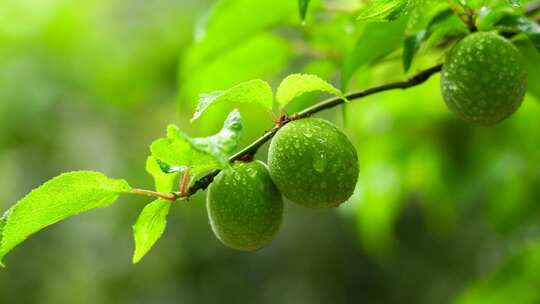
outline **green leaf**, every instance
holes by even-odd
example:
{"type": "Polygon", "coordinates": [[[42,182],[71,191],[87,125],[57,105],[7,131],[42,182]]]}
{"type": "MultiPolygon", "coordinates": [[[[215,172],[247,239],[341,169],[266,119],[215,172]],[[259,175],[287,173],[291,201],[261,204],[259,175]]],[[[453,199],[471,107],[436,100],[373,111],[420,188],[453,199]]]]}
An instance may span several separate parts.
{"type": "MultiPolygon", "coordinates": [[[[135,249],[132,261],[134,264],[139,262],[153,246],[163,233],[166,227],[168,214],[170,209],[171,202],[163,199],[158,199],[145,206],[133,227],[133,233],[135,244],[135,249]]],[[[170,173],[163,172],[156,158],[152,156],[147,158],[146,167],[147,172],[154,178],[155,186],[156,190],[163,193],[168,193],[173,191],[174,184],[178,178],[178,172],[170,173]]]]}
{"type": "Polygon", "coordinates": [[[306,15],[310,0],[298,0],[299,12],[301,20],[304,21],[306,16],[306,15]]]}
{"type": "Polygon", "coordinates": [[[455,14],[451,14],[449,17],[441,20],[430,28],[430,32],[424,43],[424,48],[429,49],[446,37],[450,37],[452,39],[458,39],[467,35],[469,31],[467,27],[455,14]]]}
{"type": "Polygon", "coordinates": [[[413,33],[422,30],[426,30],[434,21],[436,15],[445,10],[449,9],[449,5],[448,1],[434,0],[417,0],[416,6],[414,8],[411,12],[409,20],[407,27],[407,33],[413,33]]]}
{"type": "Polygon", "coordinates": [[[153,246],[163,233],[166,227],[167,221],[167,217],[170,208],[171,202],[162,199],[158,199],[145,206],[133,227],[133,232],[135,243],[135,251],[132,260],[134,264],[139,262],[153,246]]]}
{"type": "Polygon", "coordinates": [[[178,177],[178,171],[170,173],[171,172],[165,172],[158,161],[154,156],[148,156],[146,163],[146,171],[153,177],[156,191],[167,193],[172,191],[174,184],[178,177]]]}
{"type": "Polygon", "coordinates": [[[159,159],[155,158],[155,160],[161,171],[162,172],[167,174],[172,173],[179,173],[183,172],[188,168],[185,166],[177,166],[168,164],[159,159]]]}
{"type": "Polygon", "coordinates": [[[497,3],[493,6],[483,6],[479,11],[476,23],[478,29],[482,31],[486,31],[490,30],[503,18],[507,16],[511,16],[515,17],[520,16],[524,13],[521,7],[508,2],[503,2],[501,3],[497,3]]]}
{"type": "Polygon", "coordinates": [[[217,89],[231,87],[239,83],[253,79],[260,78],[279,73],[285,69],[292,56],[292,48],[287,40],[272,34],[266,33],[261,34],[241,40],[232,47],[228,47],[220,50],[219,54],[210,58],[200,65],[190,69],[189,59],[183,61],[188,64],[181,65],[179,79],[180,91],[182,99],[195,103],[201,93],[213,91],[217,89]]]}
{"type": "Polygon", "coordinates": [[[540,54],[534,46],[531,41],[525,39],[521,39],[513,42],[521,52],[525,61],[528,72],[528,83],[530,84],[528,87],[528,92],[540,101],[540,85],[532,85],[540,83],[540,54]]]}
{"type": "Polygon", "coordinates": [[[183,63],[189,71],[194,71],[203,66],[216,57],[222,56],[224,52],[231,50],[241,44],[279,24],[285,23],[289,20],[296,20],[296,2],[289,0],[257,1],[248,0],[218,0],[204,17],[204,22],[201,23],[196,32],[195,42],[188,51],[186,59],[183,63]]]}
{"type": "Polygon", "coordinates": [[[228,158],[234,151],[237,148],[243,129],[241,118],[239,111],[235,109],[227,117],[221,130],[216,134],[212,136],[200,138],[193,138],[192,142],[195,148],[215,157],[222,165],[228,163],[228,158]]]}
{"type": "MultiPolygon", "coordinates": [[[[178,177],[178,172],[183,171],[189,166],[191,175],[196,175],[213,169],[222,168],[227,164],[229,155],[236,149],[242,131],[241,116],[237,110],[233,110],[228,116],[220,132],[212,136],[200,138],[190,138],[173,125],[168,127],[167,138],[159,139],[151,145],[152,156],[147,159],[146,169],[154,178],[157,191],[165,193],[171,192],[178,177]],[[163,171],[173,170],[175,173],[167,173],[163,171]]],[[[133,233],[135,244],[135,249],[133,257],[133,263],[138,263],[153,246],[163,233],[166,227],[168,214],[171,202],[158,198],[143,209],[133,227],[133,233]]]]}
{"type": "Polygon", "coordinates": [[[12,249],[31,235],[48,226],[67,218],[95,208],[105,207],[113,203],[121,193],[129,192],[130,187],[125,180],[111,179],[101,173],[88,171],[78,171],[62,174],[48,181],[32,191],[4,213],[0,223],[1,228],[0,251],[0,260],[12,249]]]}
{"type": "Polygon", "coordinates": [[[496,24],[505,27],[505,28],[515,30],[526,34],[537,50],[540,52],[540,25],[526,17],[522,16],[506,15],[496,24]]]}
{"type": "Polygon", "coordinates": [[[413,0],[372,0],[365,6],[361,9],[360,13],[357,18],[357,20],[362,21],[366,21],[370,22],[377,21],[377,22],[392,21],[397,19],[406,14],[411,10],[414,5],[413,0]]]}
{"type": "MultiPolygon", "coordinates": [[[[431,7],[431,11],[424,8],[418,7],[418,11],[423,13],[422,18],[426,21],[426,25],[424,29],[415,31],[411,34],[406,34],[404,41],[403,58],[403,63],[404,71],[407,72],[412,64],[415,55],[420,49],[421,45],[435,33],[437,33],[437,39],[441,38],[445,35],[455,30],[456,21],[460,29],[466,30],[462,22],[458,20],[454,13],[451,9],[446,8],[446,5],[438,5],[431,7]],[[452,26],[448,26],[448,20],[454,18],[455,20],[450,20],[452,26]],[[441,29],[445,29],[442,32],[441,29]]],[[[423,23],[416,21],[414,28],[423,23]]],[[[410,21],[408,27],[412,26],[410,21]]]]}
{"type": "Polygon", "coordinates": [[[242,131],[242,126],[240,113],[235,108],[228,116],[221,131],[215,135],[201,138],[191,138],[179,130],[177,126],[171,124],[167,129],[167,137],[156,140],[151,145],[150,149],[154,157],[168,166],[189,167],[192,175],[197,175],[211,170],[224,168],[228,162],[228,158],[237,147],[242,131]]]}
{"type": "Polygon", "coordinates": [[[283,79],[277,90],[276,97],[279,107],[283,108],[294,99],[305,93],[318,91],[325,92],[339,96],[343,96],[342,92],[326,81],[315,75],[307,74],[292,74],[283,79]]]}
{"type": "Polygon", "coordinates": [[[408,71],[412,63],[414,57],[428,33],[424,30],[422,30],[410,36],[407,36],[404,41],[403,57],[403,67],[405,72],[408,71]]]}
{"type": "Polygon", "coordinates": [[[427,26],[427,30],[431,32],[431,31],[439,25],[443,23],[447,20],[453,18],[457,20],[459,20],[456,18],[458,18],[452,10],[453,9],[444,9],[439,11],[438,11],[434,14],[433,15],[429,22],[427,26]]]}
{"type": "Polygon", "coordinates": [[[285,69],[292,55],[292,49],[288,41],[275,34],[272,29],[278,25],[297,23],[297,1],[285,0],[262,1],[244,0],[220,0],[208,11],[196,32],[195,41],[182,58],[178,77],[181,96],[183,100],[197,101],[199,94],[229,87],[241,82],[257,78],[261,78],[280,73],[285,69]]]}
{"type": "Polygon", "coordinates": [[[153,142],[150,147],[152,155],[161,162],[166,164],[168,166],[176,166],[181,168],[190,167],[192,174],[200,173],[221,167],[216,158],[206,153],[195,148],[190,138],[179,130],[177,126],[173,125],[169,125],[167,129],[167,137],[159,139],[153,142]]]}
{"type": "Polygon", "coordinates": [[[257,79],[241,83],[229,89],[217,91],[207,94],[201,94],[196,110],[191,120],[192,122],[199,118],[208,108],[216,104],[223,103],[237,104],[238,103],[246,103],[259,104],[271,110],[273,97],[272,90],[268,83],[262,80],[257,79]]]}
{"type": "Polygon", "coordinates": [[[403,37],[408,19],[404,17],[394,22],[385,24],[371,23],[366,25],[358,39],[355,46],[346,56],[342,68],[342,91],[346,91],[350,80],[355,72],[361,67],[371,64],[377,60],[381,59],[397,49],[402,45],[403,37]]]}

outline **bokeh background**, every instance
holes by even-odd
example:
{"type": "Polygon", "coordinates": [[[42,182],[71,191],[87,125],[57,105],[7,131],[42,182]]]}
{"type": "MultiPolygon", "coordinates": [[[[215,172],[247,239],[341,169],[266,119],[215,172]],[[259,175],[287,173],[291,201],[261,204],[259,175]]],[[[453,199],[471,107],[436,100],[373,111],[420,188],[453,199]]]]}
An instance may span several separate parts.
{"type": "MultiPolygon", "coordinates": [[[[357,189],[350,201],[335,210],[308,210],[287,202],[282,230],[271,245],[253,254],[226,249],[213,235],[207,219],[203,192],[171,209],[166,233],[140,264],[131,265],[133,246],[131,227],[148,198],[126,196],[109,208],[92,211],[45,229],[16,248],[6,259],[7,268],[0,270],[0,303],[165,303],[540,303],[540,123],[540,56],[525,40],[515,37],[531,68],[529,91],[519,112],[494,128],[471,127],[448,112],[440,95],[438,75],[419,87],[384,93],[319,114],[343,127],[358,149],[361,171],[357,189]]],[[[192,125],[188,122],[200,93],[227,88],[243,80],[262,78],[276,86],[285,75],[296,72],[314,73],[340,86],[342,68],[348,60],[356,60],[348,91],[400,79],[442,60],[444,47],[421,50],[408,75],[403,73],[400,51],[390,51],[403,38],[399,19],[390,33],[377,26],[355,23],[354,13],[362,1],[344,0],[312,1],[305,24],[299,20],[296,1],[210,0],[1,0],[0,5],[0,209],[5,210],[33,188],[61,172],[85,169],[101,171],[112,177],[124,177],[134,186],[152,189],[152,181],[143,168],[151,140],[164,135],[166,124],[175,123],[191,135],[204,136],[216,132],[232,106],[224,106],[192,125]]],[[[273,115],[257,107],[239,106],[246,126],[242,144],[247,144],[271,126],[273,115]]],[[[293,102],[289,112],[326,97],[312,94],[293,102]]],[[[265,148],[257,156],[265,160],[265,148]]]]}

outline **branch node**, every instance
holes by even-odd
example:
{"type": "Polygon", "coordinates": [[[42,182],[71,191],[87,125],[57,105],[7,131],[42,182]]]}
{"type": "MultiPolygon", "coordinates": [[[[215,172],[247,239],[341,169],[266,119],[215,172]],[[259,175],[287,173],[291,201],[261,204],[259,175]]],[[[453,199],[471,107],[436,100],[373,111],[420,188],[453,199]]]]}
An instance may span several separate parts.
{"type": "MultiPolygon", "coordinates": [[[[297,120],[301,118],[299,114],[297,113],[292,114],[289,118],[289,121],[292,121],[297,120]]],[[[312,115],[307,115],[310,116],[312,115]]]]}
{"type": "Polygon", "coordinates": [[[254,153],[247,153],[243,155],[237,160],[239,161],[247,163],[253,161],[254,157],[254,153]]]}

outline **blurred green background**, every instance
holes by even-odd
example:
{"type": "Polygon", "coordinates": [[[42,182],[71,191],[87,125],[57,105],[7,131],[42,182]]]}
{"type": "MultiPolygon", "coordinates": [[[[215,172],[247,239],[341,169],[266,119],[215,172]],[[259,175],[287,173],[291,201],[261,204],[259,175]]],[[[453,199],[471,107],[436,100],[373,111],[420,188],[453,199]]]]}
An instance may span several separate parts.
{"type": "MultiPolygon", "coordinates": [[[[361,171],[357,189],[350,201],[335,210],[308,210],[287,202],[284,224],[275,242],[256,253],[237,252],[224,247],[211,233],[204,204],[204,192],[172,208],[166,233],[139,265],[131,265],[133,246],[131,226],[148,198],[124,197],[113,206],[88,213],[47,228],[15,249],[6,259],[7,268],[0,270],[0,303],[440,303],[540,303],[540,102],[539,55],[525,40],[515,38],[531,68],[528,94],[519,112],[496,127],[478,129],[459,120],[447,110],[439,92],[438,75],[416,88],[379,94],[348,105],[346,113],[338,108],[319,114],[343,127],[358,149],[361,171]]],[[[191,126],[189,122],[199,94],[226,88],[246,79],[263,78],[276,86],[285,75],[296,72],[314,73],[340,86],[340,72],[351,60],[355,63],[349,91],[404,78],[400,53],[389,46],[401,42],[405,21],[396,21],[389,27],[355,23],[353,14],[362,1],[344,0],[312,1],[305,24],[299,20],[296,0],[255,1],[251,0],[192,1],[186,0],[1,0],[0,7],[0,209],[5,210],[34,187],[64,171],[88,169],[127,179],[134,187],[152,188],[152,181],[143,168],[151,140],[164,135],[166,124],[175,123],[190,134],[201,136],[216,132],[232,106],[223,106],[191,126]]],[[[243,144],[249,143],[272,125],[272,114],[256,107],[240,106],[245,128],[243,144]]],[[[443,50],[421,50],[408,75],[441,60],[443,50]]],[[[289,112],[326,97],[310,94],[292,104],[289,112]]],[[[265,148],[257,156],[265,160],[265,148]]]]}

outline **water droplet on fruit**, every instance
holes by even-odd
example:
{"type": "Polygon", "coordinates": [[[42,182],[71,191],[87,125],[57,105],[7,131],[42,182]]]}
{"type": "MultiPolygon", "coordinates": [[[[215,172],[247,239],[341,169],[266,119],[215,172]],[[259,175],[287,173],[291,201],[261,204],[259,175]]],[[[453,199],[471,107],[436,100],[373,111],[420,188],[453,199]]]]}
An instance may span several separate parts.
{"type": "Polygon", "coordinates": [[[326,157],[327,156],[323,153],[325,152],[320,152],[315,158],[313,162],[313,167],[316,171],[320,173],[324,172],[327,164],[326,157]]]}
{"type": "Polygon", "coordinates": [[[257,171],[251,168],[248,168],[247,171],[248,175],[253,178],[255,178],[257,175],[257,171]]]}

